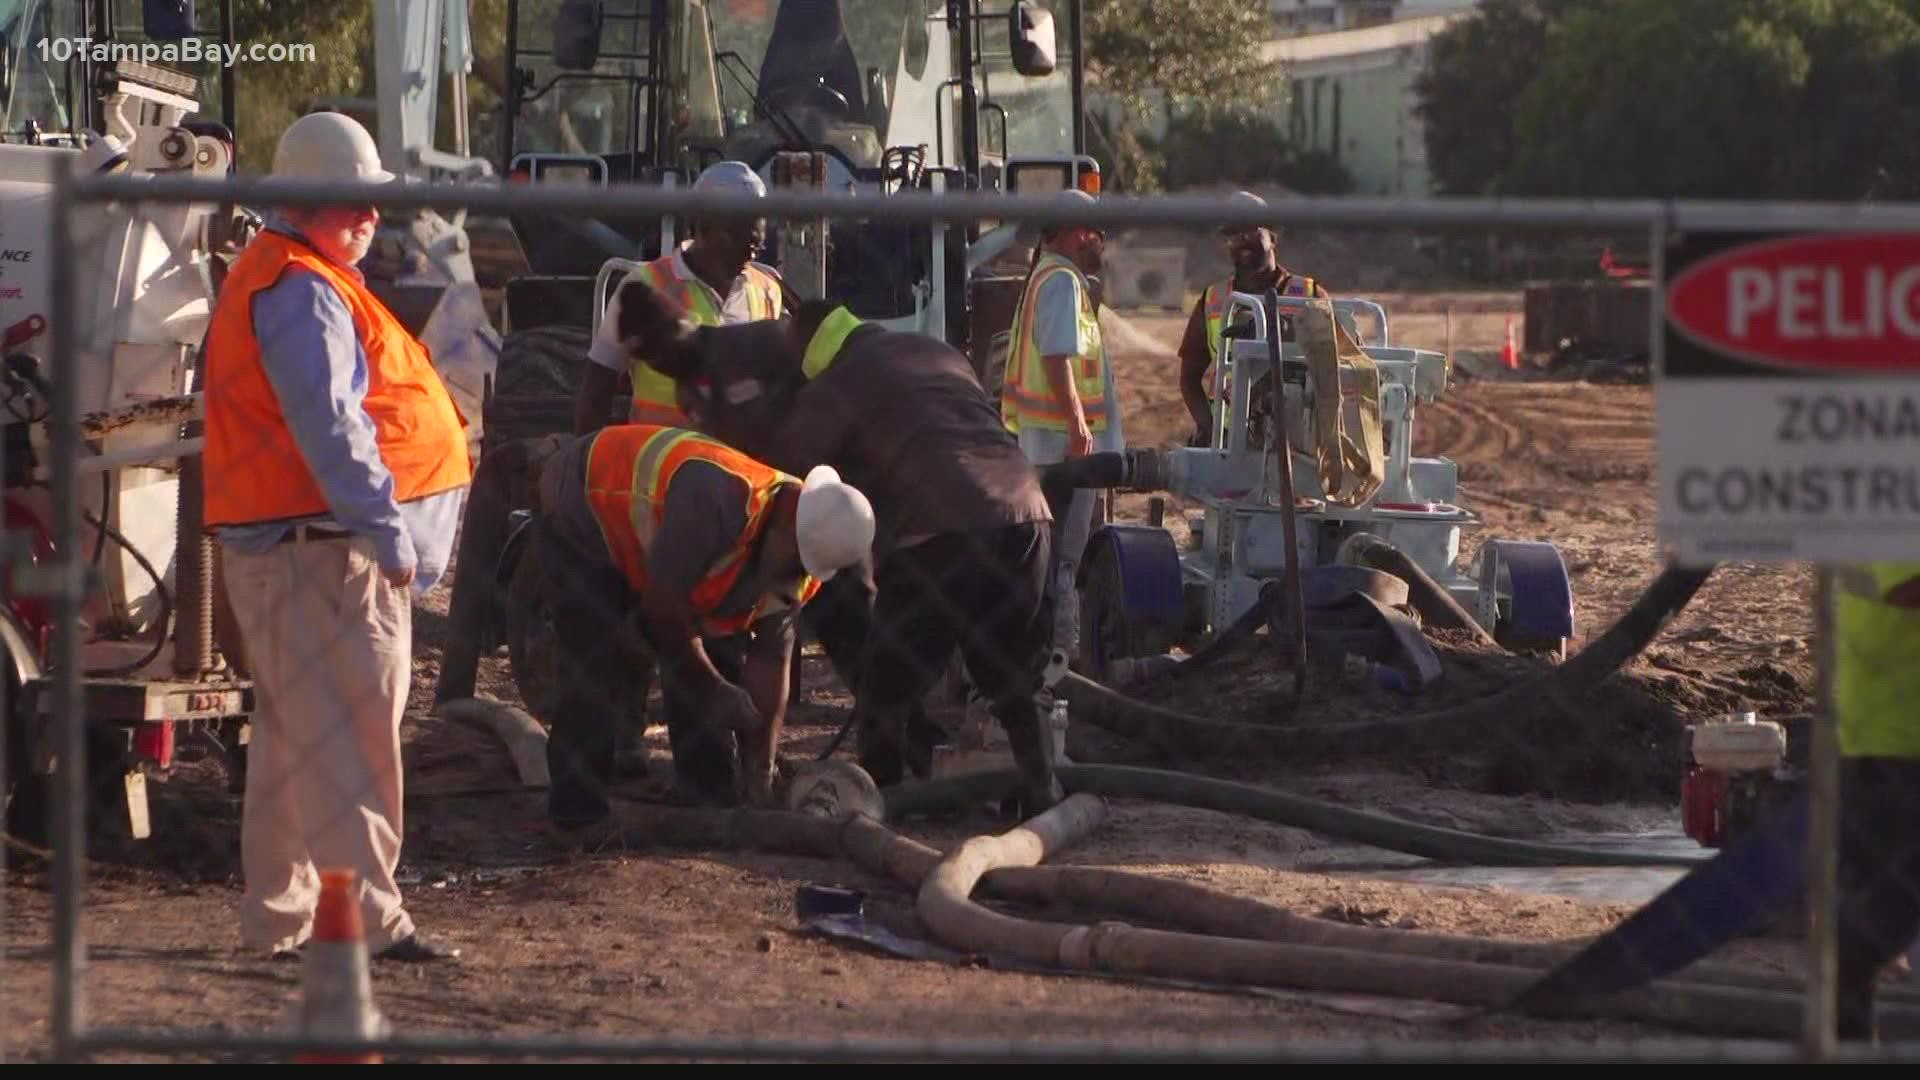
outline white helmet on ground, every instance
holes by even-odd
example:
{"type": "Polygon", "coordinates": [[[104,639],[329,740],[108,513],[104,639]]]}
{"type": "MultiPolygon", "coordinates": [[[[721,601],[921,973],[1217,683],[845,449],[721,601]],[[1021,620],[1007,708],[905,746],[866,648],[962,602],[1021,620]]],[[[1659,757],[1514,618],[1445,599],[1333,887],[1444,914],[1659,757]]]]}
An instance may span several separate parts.
{"type": "Polygon", "coordinates": [[[809,471],[803,483],[796,512],[796,534],[799,553],[807,573],[821,581],[829,580],[841,570],[862,564],[870,558],[875,534],[875,517],[870,502],[863,493],[842,481],[834,468],[820,464],[809,471]]]}
{"type": "Polygon", "coordinates": [[[279,140],[272,163],[272,176],[305,181],[354,181],[384,183],[396,180],[395,175],[382,168],[376,141],[361,124],[345,114],[336,112],[315,112],[301,117],[288,127],[279,140]]]}

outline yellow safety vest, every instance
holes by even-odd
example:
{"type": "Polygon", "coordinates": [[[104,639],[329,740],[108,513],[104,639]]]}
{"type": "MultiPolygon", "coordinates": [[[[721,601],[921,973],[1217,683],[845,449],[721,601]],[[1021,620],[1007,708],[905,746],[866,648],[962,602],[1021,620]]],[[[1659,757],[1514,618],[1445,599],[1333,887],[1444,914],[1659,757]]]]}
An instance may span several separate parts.
{"type": "Polygon", "coordinates": [[[1089,286],[1077,266],[1064,257],[1048,251],[1038,262],[1015,312],[1002,400],[1002,418],[1008,430],[1017,433],[1023,426],[1066,431],[1069,420],[1052,386],[1033,336],[1033,326],[1039,291],[1046,280],[1058,273],[1071,274],[1079,286],[1080,306],[1078,318],[1076,354],[1068,364],[1089,430],[1097,435],[1107,429],[1105,377],[1107,359],[1089,286]]]}
{"type": "MultiPolygon", "coordinates": [[[[672,254],[645,263],[633,276],[679,306],[691,320],[700,325],[719,325],[724,321],[707,285],[693,277],[680,278],[672,254]]],[[[678,426],[690,422],[678,404],[675,381],[641,360],[636,360],[629,373],[633,393],[629,422],[678,426]]],[[[782,295],[778,278],[751,262],[744,271],[750,321],[780,318],[782,311],[782,295]]]]}
{"type": "Polygon", "coordinates": [[[837,308],[827,316],[813,334],[803,355],[802,367],[804,376],[810,380],[828,369],[837,358],[847,337],[863,322],[843,306],[837,308]]]}
{"type": "Polygon", "coordinates": [[[1834,573],[1833,680],[1838,740],[1842,754],[1849,757],[1887,757],[1920,759],[1920,641],[1920,610],[1896,607],[1880,600],[1888,590],[1920,574],[1920,563],[1888,562],[1841,568],[1834,573]]]}
{"type": "MultiPolygon", "coordinates": [[[[1203,296],[1209,358],[1218,361],[1229,299],[1233,291],[1233,281],[1230,277],[1208,287],[1203,296]]],[[[1278,291],[1280,295],[1311,298],[1318,295],[1318,285],[1314,278],[1283,272],[1278,291]]]]}

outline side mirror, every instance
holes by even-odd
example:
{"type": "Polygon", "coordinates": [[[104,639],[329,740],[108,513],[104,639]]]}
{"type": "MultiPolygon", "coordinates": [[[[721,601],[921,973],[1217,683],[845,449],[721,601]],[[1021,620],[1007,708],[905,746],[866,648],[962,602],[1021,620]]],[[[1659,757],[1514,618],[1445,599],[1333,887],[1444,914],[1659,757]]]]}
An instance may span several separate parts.
{"type": "Polygon", "coordinates": [[[142,0],[142,28],[145,36],[156,41],[178,41],[194,35],[194,0],[142,0]]]}
{"type": "Polygon", "coordinates": [[[596,65],[604,17],[604,4],[598,0],[563,0],[557,13],[553,36],[553,58],[557,66],[571,70],[590,70],[596,65]]]}
{"type": "Polygon", "coordinates": [[[1019,74],[1029,77],[1050,75],[1056,68],[1056,38],[1052,13],[1026,0],[1020,0],[1009,9],[1009,41],[1014,67],[1019,74]]]}

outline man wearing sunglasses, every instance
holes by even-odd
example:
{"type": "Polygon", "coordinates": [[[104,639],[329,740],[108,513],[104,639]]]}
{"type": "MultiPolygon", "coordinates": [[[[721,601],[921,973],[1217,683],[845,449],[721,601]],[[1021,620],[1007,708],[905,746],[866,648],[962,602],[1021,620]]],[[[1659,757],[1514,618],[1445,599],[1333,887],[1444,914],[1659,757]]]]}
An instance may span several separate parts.
{"type": "MultiPolygon", "coordinates": [[[[1327,298],[1331,296],[1314,278],[1296,274],[1278,262],[1278,239],[1270,228],[1258,227],[1243,228],[1228,227],[1221,230],[1232,270],[1230,276],[1208,287],[1193,309],[1178,353],[1181,364],[1180,391],[1196,427],[1191,445],[1206,446],[1212,441],[1211,402],[1207,387],[1207,373],[1219,356],[1229,298],[1234,291],[1258,295],[1273,287],[1282,296],[1327,298]]],[[[1266,201],[1248,191],[1233,195],[1232,202],[1264,207],[1266,201]]],[[[1283,332],[1290,326],[1283,315],[1283,332]]]]}

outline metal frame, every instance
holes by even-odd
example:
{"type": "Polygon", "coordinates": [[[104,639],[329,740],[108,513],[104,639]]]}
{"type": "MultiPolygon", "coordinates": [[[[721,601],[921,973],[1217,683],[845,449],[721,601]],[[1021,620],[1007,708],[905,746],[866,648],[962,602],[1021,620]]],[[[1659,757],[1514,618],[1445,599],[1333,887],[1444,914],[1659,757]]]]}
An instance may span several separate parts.
{"type": "MultiPolygon", "coordinates": [[[[1916,1056],[1917,1045],[1838,1049],[1829,1037],[1809,1037],[1804,1045],[1717,1040],[1473,1047],[1458,1043],[1307,1043],[1285,1040],[1134,1049],[1081,1043],[943,1040],[788,1040],[649,1038],[414,1036],[359,1042],[274,1035],[88,1028],[80,982],[86,959],[80,914],[84,874],[85,744],[77,663],[85,565],[78,553],[80,432],[73,358],[76,252],[56,243],[50,248],[53,400],[50,420],[55,545],[67,558],[48,575],[58,612],[51,697],[63,762],[56,783],[52,1057],[65,1062],[102,1050],[187,1051],[381,1050],[389,1053],[580,1057],[710,1057],[827,1060],[1182,1061],[1366,1060],[1547,1061],[1694,1061],[1896,1060],[1916,1056]]],[[[963,222],[989,217],[1004,223],[1080,222],[1103,226],[1338,225],[1380,227],[1649,230],[1655,262],[1652,351],[1656,375],[1664,370],[1662,245],[1670,229],[1833,230],[1920,230],[1920,204],[1861,205],[1651,201],[1304,198],[1256,208],[1205,197],[1110,197],[1071,212],[1056,199],[978,193],[847,195],[775,190],[763,198],[632,185],[588,188],[290,183],[276,180],[82,177],[61,173],[52,192],[56,236],[69,229],[74,206],[83,203],[203,202],[273,206],[376,203],[384,207],[688,217],[874,219],[895,222],[963,222]]],[[[1809,942],[1815,972],[1831,972],[1831,914],[1814,921],[1828,930],[1809,942]]],[[[1810,1034],[1831,1007],[1832,986],[1816,984],[1809,998],[1810,1034]]],[[[1815,897],[1832,898],[1829,879],[1816,887],[1815,897]]]]}

